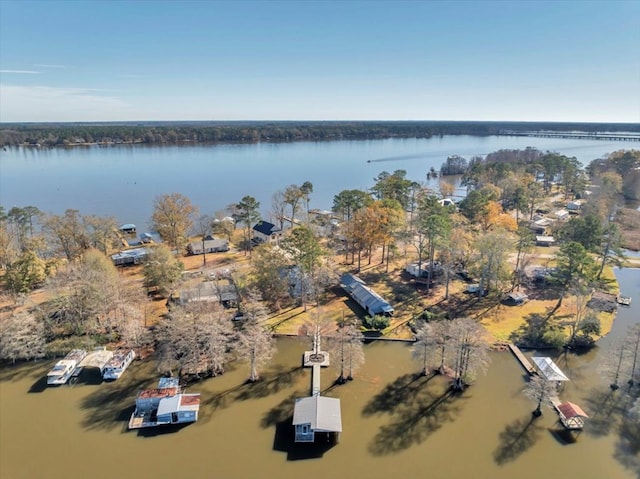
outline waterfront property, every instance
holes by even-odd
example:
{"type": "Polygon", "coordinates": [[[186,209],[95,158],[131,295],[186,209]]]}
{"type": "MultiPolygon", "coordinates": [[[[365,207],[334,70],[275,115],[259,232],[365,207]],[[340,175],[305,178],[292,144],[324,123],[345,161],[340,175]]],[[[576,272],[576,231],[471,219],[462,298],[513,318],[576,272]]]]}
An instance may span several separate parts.
{"type": "Polygon", "coordinates": [[[366,285],[364,281],[357,276],[349,273],[341,275],[340,284],[345,291],[353,299],[371,316],[380,315],[391,316],[394,310],[392,306],[379,295],[366,285]]]}
{"type": "Polygon", "coordinates": [[[132,350],[119,350],[114,353],[112,357],[105,366],[102,372],[103,379],[108,380],[114,380],[119,378],[131,363],[135,357],[135,352],[132,350]]]}
{"type": "Polygon", "coordinates": [[[253,227],[253,241],[259,243],[274,242],[278,242],[281,238],[283,233],[281,229],[277,227],[273,224],[269,222],[261,220],[253,227]]]}
{"type": "Polygon", "coordinates": [[[87,356],[87,351],[80,349],[74,349],[67,354],[63,359],[58,361],[52,369],[47,373],[47,385],[62,385],[67,383],[74,373],[80,366],[80,362],[87,356]]]}
{"type": "Polygon", "coordinates": [[[187,250],[190,255],[198,255],[208,253],[225,252],[229,250],[229,242],[225,239],[215,239],[210,237],[204,241],[196,241],[192,242],[187,245],[187,250]]]}
{"type": "Polygon", "coordinates": [[[158,388],[140,391],[136,399],[136,406],[129,421],[128,429],[137,429],[167,425],[192,423],[197,421],[200,403],[200,393],[185,394],[179,384],[178,378],[160,378],[158,388]]]}
{"type": "Polygon", "coordinates": [[[313,350],[303,352],[303,366],[312,368],[311,389],[311,397],[296,398],[293,417],[293,425],[295,429],[294,442],[299,443],[313,443],[316,439],[316,433],[325,433],[328,439],[332,436],[337,443],[342,429],[340,400],[336,398],[325,397],[321,396],[320,380],[321,368],[330,365],[329,353],[321,350],[319,326],[316,326],[313,343],[313,350]]]}
{"type": "Polygon", "coordinates": [[[148,255],[150,250],[145,247],[136,248],[122,251],[118,253],[112,255],[111,258],[115,266],[122,266],[137,265],[142,263],[146,259],[148,255]]]}

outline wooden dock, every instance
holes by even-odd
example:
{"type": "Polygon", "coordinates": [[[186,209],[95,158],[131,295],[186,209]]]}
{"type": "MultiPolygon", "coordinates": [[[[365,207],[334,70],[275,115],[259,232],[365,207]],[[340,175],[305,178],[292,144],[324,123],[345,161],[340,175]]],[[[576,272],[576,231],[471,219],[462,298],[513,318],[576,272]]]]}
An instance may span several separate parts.
{"type": "Polygon", "coordinates": [[[536,369],[517,346],[511,343],[508,346],[510,350],[530,376],[536,374],[536,369]]]}

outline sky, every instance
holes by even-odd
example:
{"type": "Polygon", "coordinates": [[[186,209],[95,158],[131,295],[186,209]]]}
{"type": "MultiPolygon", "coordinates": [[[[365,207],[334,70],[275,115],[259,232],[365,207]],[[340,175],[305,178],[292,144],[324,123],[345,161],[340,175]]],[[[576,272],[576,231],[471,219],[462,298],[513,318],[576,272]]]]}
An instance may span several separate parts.
{"type": "Polygon", "coordinates": [[[640,0],[616,1],[407,1],[151,1],[60,1],[0,0],[0,122],[231,120],[407,120],[640,122],[640,0]]]}

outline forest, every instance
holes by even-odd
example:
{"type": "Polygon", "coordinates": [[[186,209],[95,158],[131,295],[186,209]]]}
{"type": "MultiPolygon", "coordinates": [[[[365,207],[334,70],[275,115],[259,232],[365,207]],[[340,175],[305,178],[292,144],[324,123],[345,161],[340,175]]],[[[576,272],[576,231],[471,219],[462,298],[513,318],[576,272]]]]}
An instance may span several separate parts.
{"type": "Polygon", "coordinates": [[[314,141],[381,139],[392,138],[426,138],[443,135],[463,135],[482,136],[497,135],[504,131],[517,132],[534,130],[598,132],[609,131],[640,132],[640,124],[612,123],[489,122],[433,121],[369,121],[257,122],[239,121],[235,122],[132,122],[110,123],[5,123],[0,126],[0,145],[4,147],[17,145],[66,146],[93,144],[180,144],[314,141]]]}

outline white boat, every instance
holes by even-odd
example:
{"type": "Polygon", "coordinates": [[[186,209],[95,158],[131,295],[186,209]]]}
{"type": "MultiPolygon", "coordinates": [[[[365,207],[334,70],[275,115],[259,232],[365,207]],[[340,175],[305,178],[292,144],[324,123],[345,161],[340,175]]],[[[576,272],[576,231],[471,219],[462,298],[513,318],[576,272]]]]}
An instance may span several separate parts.
{"type": "Polygon", "coordinates": [[[66,384],[78,367],[80,363],[87,355],[87,351],[79,349],[74,349],[67,354],[64,359],[58,361],[52,369],[51,369],[47,375],[47,385],[61,385],[66,384]]]}
{"type": "Polygon", "coordinates": [[[135,352],[132,350],[117,350],[109,361],[105,366],[102,373],[104,380],[115,380],[119,378],[131,363],[135,357],[135,352]]]}

